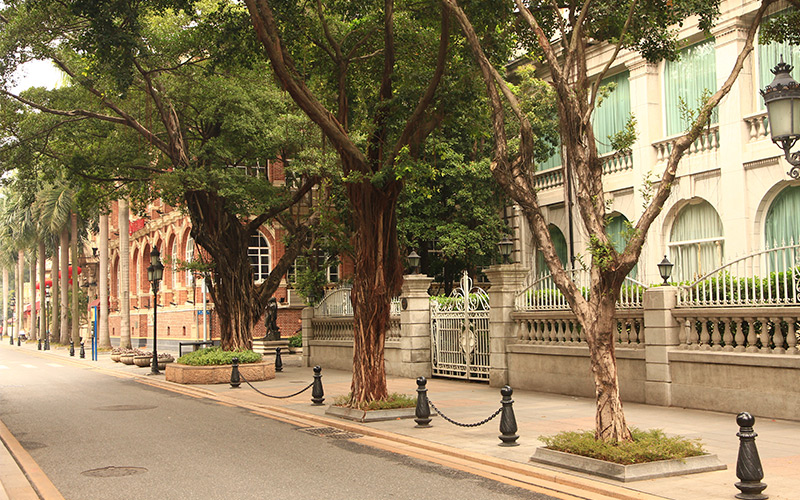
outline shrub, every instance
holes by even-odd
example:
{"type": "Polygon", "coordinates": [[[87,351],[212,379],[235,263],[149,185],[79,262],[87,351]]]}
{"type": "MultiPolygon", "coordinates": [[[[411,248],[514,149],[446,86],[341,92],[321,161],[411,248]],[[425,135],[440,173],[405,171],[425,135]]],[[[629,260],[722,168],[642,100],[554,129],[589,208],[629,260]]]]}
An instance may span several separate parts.
{"type": "Polygon", "coordinates": [[[177,361],[178,364],[183,364],[195,366],[203,366],[232,364],[233,357],[238,357],[240,364],[260,362],[262,358],[261,354],[256,353],[251,350],[231,351],[223,351],[220,347],[216,346],[198,350],[181,356],[177,361]]]}
{"type": "Polygon", "coordinates": [[[296,334],[288,338],[289,346],[290,347],[302,347],[302,332],[298,331],[296,334]]]}
{"type": "Polygon", "coordinates": [[[539,437],[549,449],[626,465],[672,459],[680,459],[704,454],[705,450],[699,441],[685,438],[681,436],[667,437],[662,430],[656,429],[645,431],[635,428],[630,428],[633,438],[633,442],[606,443],[595,439],[593,431],[573,432],[575,431],[562,432],[553,436],[539,437]]]}

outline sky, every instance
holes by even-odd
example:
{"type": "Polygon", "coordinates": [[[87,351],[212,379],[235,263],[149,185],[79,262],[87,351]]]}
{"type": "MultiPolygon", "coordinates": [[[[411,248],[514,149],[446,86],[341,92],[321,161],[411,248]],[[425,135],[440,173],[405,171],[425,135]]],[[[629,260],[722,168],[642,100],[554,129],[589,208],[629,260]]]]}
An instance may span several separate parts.
{"type": "Polygon", "coordinates": [[[50,61],[31,61],[23,65],[15,74],[17,80],[16,85],[10,90],[14,93],[17,93],[28,88],[35,86],[43,86],[51,89],[55,87],[62,78],[62,73],[55,68],[50,61]]]}

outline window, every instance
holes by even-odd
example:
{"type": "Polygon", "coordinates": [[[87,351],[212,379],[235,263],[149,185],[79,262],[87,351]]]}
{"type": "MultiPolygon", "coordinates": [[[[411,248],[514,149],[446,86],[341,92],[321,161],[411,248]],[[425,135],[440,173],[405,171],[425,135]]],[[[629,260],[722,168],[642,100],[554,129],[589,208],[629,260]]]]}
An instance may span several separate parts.
{"type": "MultiPolygon", "coordinates": [[[[630,238],[630,224],[628,220],[624,215],[619,214],[612,217],[611,218],[606,228],[606,232],[614,248],[618,252],[623,252],[630,238]]],[[[629,277],[636,279],[638,272],[638,264],[633,267],[633,268],[629,274],[629,277]]]]}
{"type": "MultiPolygon", "coordinates": [[[[327,265],[326,270],[326,280],[330,283],[337,283],[340,279],[339,262],[334,258],[325,255],[320,265],[327,265]]],[[[287,282],[294,285],[297,281],[297,272],[306,269],[307,265],[295,259],[294,263],[289,268],[287,272],[287,282]]]]}
{"type": "MultiPolygon", "coordinates": [[[[563,265],[568,262],[568,249],[565,237],[562,232],[557,226],[550,224],[548,227],[551,239],[555,248],[557,256],[563,265]]],[[[536,255],[536,268],[539,276],[550,274],[549,268],[548,268],[542,253],[537,246],[536,255]]]]}
{"type": "Polygon", "coordinates": [[[269,244],[265,237],[257,230],[250,238],[248,250],[248,256],[250,260],[254,281],[260,282],[268,278],[270,270],[270,249],[269,244]]]}
{"type": "Polygon", "coordinates": [[[722,223],[715,209],[708,202],[702,201],[698,203],[688,205],[681,210],[671,230],[669,247],[670,258],[675,265],[673,279],[680,281],[684,281],[697,279],[721,266],[724,253],[724,236],[722,223]]]}
{"type": "Polygon", "coordinates": [[[598,154],[602,155],[613,152],[608,137],[622,131],[629,120],[631,112],[630,103],[630,96],[629,73],[626,71],[617,75],[606,78],[601,82],[601,86],[614,85],[615,89],[606,95],[593,114],[593,125],[598,154]]]}
{"type": "MultiPolygon", "coordinates": [[[[187,238],[185,250],[185,260],[187,264],[193,261],[194,253],[194,246],[195,246],[193,238],[189,235],[187,238]]],[[[192,271],[187,269],[186,274],[186,282],[187,286],[193,286],[194,280],[192,271]]]]}
{"type": "Polygon", "coordinates": [[[765,223],[765,248],[772,248],[800,243],[800,186],[791,186],[782,190],[771,204],[767,212],[765,223]]]}
{"type": "MultiPolygon", "coordinates": [[[[782,56],[784,62],[795,67],[800,66],[800,46],[792,45],[788,42],[778,43],[773,41],[763,46],[758,40],[756,36],[757,49],[758,73],[758,89],[762,89],[773,81],[774,77],[771,71],[780,61],[782,56]]],[[[758,108],[762,110],[766,109],[763,99],[758,94],[757,98],[758,108]]],[[[788,11],[784,11],[766,17],[765,21],[771,17],[788,11]]]]}
{"type": "MultiPolygon", "coordinates": [[[[713,39],[683,49],[680,53],[680,59],[676,61],[667,61],[665,67],[665,102],[664,106],[666,135],[670,136],[684,132],[688,126],[681,115],[679,102],[681,98],[690,109],[695,110],[700,106],[704,92],[714,93],[717,88],[715,57],[715,43],[713,39]]],[[[718,113],[715,108],[711,118],[712,123],[718,123],[718,113]]]]}
{"type": "Polygon", "coordinates": [[[178,280],[177,273],[178,275],[177,262],[178,258],[177,239],[173,239],[170,256],[171,256],[171,290],[177,288],[178,284],[178,280]]]}

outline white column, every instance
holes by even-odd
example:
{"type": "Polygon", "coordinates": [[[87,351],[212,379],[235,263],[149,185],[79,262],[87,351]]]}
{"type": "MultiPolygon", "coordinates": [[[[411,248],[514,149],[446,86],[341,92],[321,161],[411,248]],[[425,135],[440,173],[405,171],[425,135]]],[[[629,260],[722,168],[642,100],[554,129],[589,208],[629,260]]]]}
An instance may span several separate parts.
{"type": "Polygon", "coordinates": [[[669,362],[669,352],[679,347],[680,323],[672,316],[672,310],[677,304],[677,288],[669,286],[648,288],[644,294],[644,321],[646,376],[645,387],[645,403],[664,406],[671,406],[671,376],[669,362]]]}
{"type": "Polygon", "coordinates": [[[515,324],[511,314],[514,309],[514,302],[516,294],[520,291],[522,284],[529,271],[528,269],[519,264],[492,265],[485,273],[491,283],[488,293],[490,306],[489,321],[490,365],[490,387],[501,387],[509,381],[507,351],[506,346],[515,340],[515,324]]]}
{"type": "Polygon", "coordinates": [[[404,281],[401,293],[401,336],[400,340],[401,352],[400,376],[415,378],[421,376],[430,377],[432,372],[431,359],[430,302],[428,291],[432,279],[424,275],[415,274],[404,276],[404,281]]]}

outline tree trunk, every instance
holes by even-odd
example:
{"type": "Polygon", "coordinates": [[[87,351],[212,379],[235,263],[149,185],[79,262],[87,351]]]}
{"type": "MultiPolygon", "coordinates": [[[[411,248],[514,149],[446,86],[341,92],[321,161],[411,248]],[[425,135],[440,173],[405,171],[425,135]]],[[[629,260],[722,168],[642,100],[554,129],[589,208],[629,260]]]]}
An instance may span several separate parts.
{"type": "Polygon", "coordinates": [[[60,343],[65,345],[69,343],[70,339],[68,309],[69,311],[68,298],[68,286],[69,278],[68,269],[69,261],[68,257],[69,245],[69,239],[68,228],[62,228],[60,236],[60,260],[59,258],[61,276],[60,281],[60,343]]]}
{"type": "Polygon", "coordinates": [[[3,265],[2,274],[2,289],[3,293],[2,306],[2,335],[0,335],[0,340],[4,334],[5,335],[9,333],[7,328],[9,323],[7,322],[8,316],[8,309],[9,287],[9,271],[7,267],[3,265]]]}
{"type": "Polygon", "coordinates": [[[120,309],[120,347],[127,348],[131,348],[130,320],[130,246],[129,223],[129,206],[127,198],[119,199],[118,205],[119,229],[119,253],[120,257],[119,264],[119,272],[118,279],[120,284],[119,289],[120,309]]]}
{"type": "Polygon", "coordinates": [[[72,293],[72,321],[71,325],[72,339],[76,346],[80,343],[80,334],[79,330],[80,326],[79,295],[78,280],[78,265],[79,261],[78,254],[78,246],[77,242],[78,238],[77,229],[77,213],[71,213],[71,226],[70,230],[71,234],[71,251],[72,277],[72,285],[71,289],[72,293]]]}
{"type": "Polygon", "coordinates": [[[399,183],[391,183],[384,189],[377,188],[369,182],[348,186],[355,229],[353,246],[356,250],[356,265],[351,299],[354,310],[354,342],[353,375],[351,386],[351,405],[386,398],[387,393],[384,357],[384,345],[390,317],[391,299],[398,294],[402,285],[402,268],[396,234],[396,203],[400,188],[399,183]]]}
{"type": "Polygon", "coordinates": [[[631,435],[627,425],[620,398],[618,378],[618,368],[615,355],[616,328],[615,309],[615,300],[605,300],[596,305],[592,304],[595,310],[593,320],[587,320],[584,326],[585,334],[590,353],[591,365],[596,391],[596,417],[595,438],[606,442],[631,441],[631,435]]]}
{"type": "Polygon", "coordinates": [[[108,280],[109,272],[108,267],[109,263],[108,260],[109,216],[106,212],[99,216],[99,272],[98,282],[99,290],[98,294],[100,303],[99,308],[99,323],[98,327],[99,343],[99,348],[107,348],[111,347],[111,343],[109,329],[109,293],[108,280]]]}
{"type": "Polygon", "coordinates": [[[51,322],[50,326],[51,338],[51,342],[58,342],[60,334],[60,290],[59,267],[60,263],[59,256],[59,243],[54,239],[54,247],[51,259],[51,278],[52,282],[50,303],[51,311],[51,322]]]}
{"type": "Polygon", "coordinates": [[[36,285],[37,279],[36,275],[37,263],[37,249],[33,247],[30,259],[29,277],[30,275],[30,290],[31,294],[30,301],[31,310],[30,317],[30,330],[28,336],[29,340],[34,340],[39,339],[38,325],[37,323],[38,315],[36,309],[37,296],[36,295],[36,285]]]}
{"type": "Polygon", "coordinates": [[[39,287],[39,301],[40,305],[39,324],[39,328],[40,332],[39,337],[43,342],[48,334],[46,323],[47,321],[46,302],[45,270],[46,256],[45,240],[41,239],[38,245],[38,253],[39,287]]]}
{"type": "Polygon", "coordinates": [[[17,281],[16,292],[17,290],[16,305],[16,327],[17,335],[18,337],[23,328],[23,321],[25,301],[24,282],[24,266],[25,260],[24,251],[20,250],[19,249],[17,259],[17,272],[16,277],[17,281]]]}

